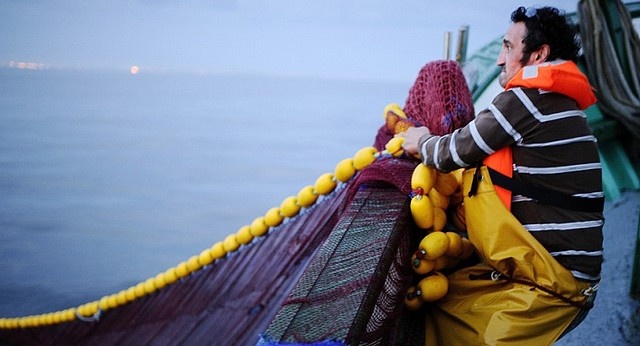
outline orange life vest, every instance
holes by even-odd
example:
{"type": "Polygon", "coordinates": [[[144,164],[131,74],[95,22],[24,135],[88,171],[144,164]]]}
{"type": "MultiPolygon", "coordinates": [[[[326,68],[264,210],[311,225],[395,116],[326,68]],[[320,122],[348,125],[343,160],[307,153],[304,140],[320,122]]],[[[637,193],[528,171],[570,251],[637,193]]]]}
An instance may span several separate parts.
{"type": "MultiPolygon", "coordinates": [[[[535,88],[562,94],[575,100],[579,108],[583,110],[594,104],[597,100],[590,85],[587,77],[581,72],[576,64],[571,61],[557,60],[537,65],[532,65],[522,68],[506,85],[506,90],[517,87],[528,88],[535,88]]],[[[513,175],[513,168],[512,150],[510,147],[506,147],[485,158],[484,163],[487,166],[509,177],[513,175]]],[[[512,192],[509,190],[496,186],[496,191],[498,196],[510,211],[512,192]]]]}
{"type": "Polygon", "coordinates": [[[559,93],[571,98],[577,102],[579,108],[583,110],[594,104],[597,100],[587,77],[582,73],[573,61],[558,60],[536,65],[524,66],[507,84],[505,88],[507,90],[516,87],[531,88],[535,88],[559,93]]]}
{"type": "MultiPolygon", "coordinates": [[[[512,150],[510,146],[501,149],[485,158],[483,164],[497,171],[510,178],[513,176],[513,167],[512,150]]],[[[512,192],[509,190],[499,186],[495,186],[496,193],[508,210],[510,210],[511,204],[512,192]]]]}

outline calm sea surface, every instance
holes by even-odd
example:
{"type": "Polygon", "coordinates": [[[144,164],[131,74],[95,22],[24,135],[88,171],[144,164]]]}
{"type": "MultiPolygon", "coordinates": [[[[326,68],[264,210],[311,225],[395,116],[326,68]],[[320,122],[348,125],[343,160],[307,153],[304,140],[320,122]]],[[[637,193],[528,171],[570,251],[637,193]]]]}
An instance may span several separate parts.
{"type": "Polygon", "coordinates": [[[412,81],[392,83],[244,76],[134,75],[111,72],[27,71],[0,69],[0,269],[0,317],[13,317],[65,309],[119,291],[184,261],[261,215],[304,186],[313,183],[320,174],[332,171],[336,163],[372,143],[386,104],[393,102],[403,104],[412,81]]]}

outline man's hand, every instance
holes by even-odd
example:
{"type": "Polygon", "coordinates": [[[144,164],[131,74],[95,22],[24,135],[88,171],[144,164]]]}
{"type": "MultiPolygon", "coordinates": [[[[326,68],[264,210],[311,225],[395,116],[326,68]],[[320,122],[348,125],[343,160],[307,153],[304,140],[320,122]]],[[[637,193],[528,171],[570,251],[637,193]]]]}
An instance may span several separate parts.
{"type": "Polygon", "coordinates": [[[396,135],[396,136],[404,138],[404,142],[402,146],[405,153],[413,156],[419,158],[420,156],[418,147],[420,138],[426,135],[428,135],[431,133],[427,127],[413,127],[408,129],[404,132],[396,135]]]}

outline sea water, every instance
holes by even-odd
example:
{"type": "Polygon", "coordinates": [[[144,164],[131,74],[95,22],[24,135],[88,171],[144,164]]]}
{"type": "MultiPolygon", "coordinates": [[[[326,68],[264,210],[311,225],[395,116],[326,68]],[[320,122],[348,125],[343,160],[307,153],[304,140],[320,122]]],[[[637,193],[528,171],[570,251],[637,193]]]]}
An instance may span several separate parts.
{"type": "Polygon", "coordinates": [[[326,172],[331,172],[339,161],[372,144],[378,128],[383,124],[382,110],[389,102],[403,104],[413,81],[384,82],[236,75],[154,74],[99,71],[46,70],[34,71],[0,69],[0,317],[13,317],[65,309],[115,293],[180,263],[246,225],[326,172]]]}

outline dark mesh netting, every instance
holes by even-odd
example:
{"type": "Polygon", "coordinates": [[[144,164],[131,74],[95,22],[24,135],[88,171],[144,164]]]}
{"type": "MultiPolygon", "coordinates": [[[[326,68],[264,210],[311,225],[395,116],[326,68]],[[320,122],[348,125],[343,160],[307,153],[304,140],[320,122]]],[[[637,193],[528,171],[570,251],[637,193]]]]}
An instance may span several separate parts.
{"type": "Polygon", "coordinates": [[[265,333],[265,339],[277,343],[295,342],[306,343],[328,340],[343,340],[348,344],[373,345],[412,344],[423,342],[422,324],[415,326],[405,322],[403,303],[404,295],[412,277],[412,270],[408,265],[413,247],[412,234],[416,234],[408,212],[408,197],[391,186],[384,184],[368,184],[360,186],[352,202],[342,215],[337,225],[309,266],[265,333]]]}
{"type": "MultiPolygon", "coordinates": [[[[403,307],[403,303],[407,288],[413,279],[413,271],[409,265],[411,255],[417,244],[417,237],[420,233],[410,219],[406,204],[400,211],[400,217],[405,213],[408,220],[397,220],[383,250],[375,272],[372,277],[373,281],[366,293],[355,320],[354,327],[346,339],[352,344],[371,345],[401,345],[424,344],[424,329],[423,318],[417,315],[408,317],[403,307]],[[419,323],[409,323],[409,319],[419,323]]],[[[377,194],[394,195],[387,189],[381,189],[377,194]]],[[[384,232],[380,231],[379,236],[384,238],[384,232]]],[[[381,206],[385,208],[384,201],[381,206]]]]}

